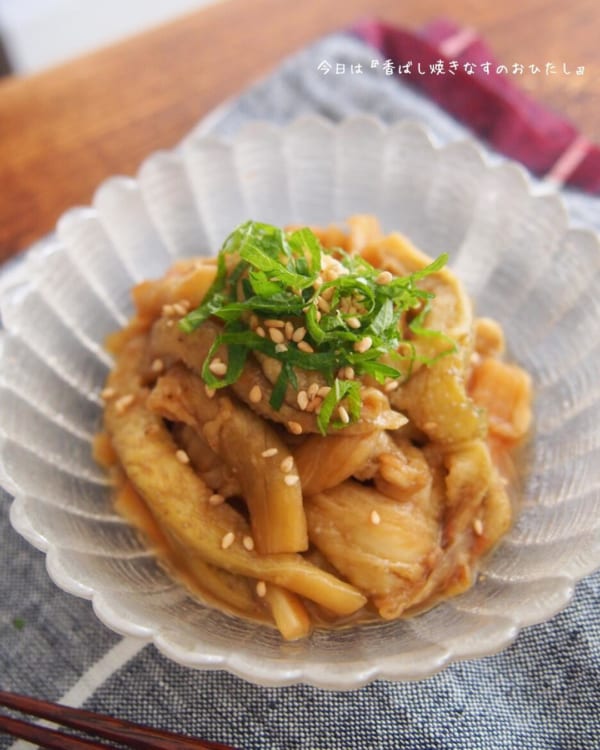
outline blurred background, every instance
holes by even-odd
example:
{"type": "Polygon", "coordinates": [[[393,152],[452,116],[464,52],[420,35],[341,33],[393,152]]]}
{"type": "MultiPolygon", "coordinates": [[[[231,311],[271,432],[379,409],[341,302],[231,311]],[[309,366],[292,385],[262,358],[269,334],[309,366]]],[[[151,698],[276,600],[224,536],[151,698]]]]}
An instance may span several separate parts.
{"type": "MultiPolygon", "coordinates": [[[[425,26],[445,17],[458,28],[446,53],[452,57],[481,37],[496,60],[508,66],[519,62],[538,69],[538,74],[507,75],[505,81],[530,94],[534,100],[573,121],[585,138],[576,140],[581,154],[589,139],[600,141],[600,49],[598,42],[600,3],[594,0],[505,0],[500,4],[475,0],[328,0],[163,0],[0,0],[0,95],[0,259],[28,245],[51,230],[60,214],[70,206],[89,203],[97,186],[111,174],[135,174],[145,157],[157,149],[172,148],[206,115],[276,69],[284,59],[333,32],[347,29],[361,17],[377,18],[419,35],[425,26]],[[546,63],[555,65],[554,75],[542,73],[546,63]],[[578,66],[586,75],[574,74],[578,66]]],[[[299,74],[304,85],[319,79],[318,60],[305,57],[299,74]]],[[[449,78],[439,79],[438,94],[449,89],[455,102],[464,102],[471,113],[469,90],[458,96],[449,78]]],[[[536,142],[547,142],[537,113],[530,106],[518,111],[528,113],[536,142]]],[[[566,144],[574,132],[568,123],[552,129],[566,144]]],[[[496,131],[514,139],[520,132],[503,124],[496,131]]],[[[517,111],[511,98],[508,109],[517,111]]]]}
{"type": "Polygon", "coordinates": [[[103,0],[99,3],[95,0],[0,0],[0,75],[10,72],[19,73],[30,73],[57,64],[185,13],[213,3],[219,0],[103,0]]]}

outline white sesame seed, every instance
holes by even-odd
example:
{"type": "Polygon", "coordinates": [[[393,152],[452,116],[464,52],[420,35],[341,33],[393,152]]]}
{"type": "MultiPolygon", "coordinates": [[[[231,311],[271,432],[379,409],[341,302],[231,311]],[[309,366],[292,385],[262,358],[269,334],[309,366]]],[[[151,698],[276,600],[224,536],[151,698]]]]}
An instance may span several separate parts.
{"type": "Polygon", "coordinates": [[[315,290],[320,288],[321,287],[323,283],[323,279],[319,276],[317,276],[317,277],[313,283],[313,287],[315,290]]]}
{"type": "Polygon", "coordinates": [[[264,323],[267,327],[274,328],[282,329],[285,325],[284,321],[277,319],[268,319],[264,321],[264,323]]]}
{"type": "Polygon", "coordinates": [[[473,529],[474,533],[478,536],[482,536],[484,528],[482,520],[480,518],[476,518],[473,522],[473,529]]]}
{"type": "Polygon", "coordinates": [[[115,389],[111,387],[107,387],[102,390],[100,395],[103,400],[108,400],[114,397],[116,393],[115,389]]]}
{"type": "Polygon", "coordinates": [[[361,323],[359,319],[355,316],[347,318],[346,322],[349,327],[355,329],[357,329],[361,327],[361,323]]]}
{"type": "Polygon", "coordinates": [[[308,389],[308,395],[310,399],[314,398],[318,393],[319,389],[319,384],[315,382],[311,383],[308,389]]]}
{"type": "Polygon", "coordinates": [[[214,398],[216,391],[215,389],[205,384],[204,388],[206,396],[211,399],[214,398]]]}
{"type": "Polygon", "coordinates": [[[347,380],[354,380],[355,376],[355,372],[353,368],[351,366],[347,366],[344,371],[344,375],[347,380]]]}
{"type": "Polygon", "coordinates": [[[190,461],[190,459],[187,453],[182,449],[178,449],[175,454],[176,458],[180,463],[184,464],[188,464],[190,461]]]}
{"type": "Polygon", "coordinates": [[[224,503],[225,499],[223,495],[218,493],[214,493],[209,497],[208,501],[211,506],[218,506],[224,503]]]}
{"type": "Polygon", "coordinates": [[[340,420],[345,424],[347,424],[350,422],[350,418],[348,413],[345,407],[341,406],[338,407],[338,412],[340,420]]]}
{"type": "Polygon", "coordinates": [[[301,410],[305,410],[309,402],[309,398],[307,392],[304,390],[300,390],[297,395],[297,401],[298,405],[301,410]]]}
{"type": "Polygon", "coordinates": [[[215,359],[209,364],[209,371],[215,375],[220,376],[225,375],[227,371],[227,365],[223,362],[219,360],[215,359]]]}
{"type": "Polygon", "coordinates": [[[221,549],[227,549],[232,546],[235,540],[235,535],[232,531],[228,531],[223,537],[221,541],[221,549]]]}
{"type": "Polygon", "coordinates": [[[269,336],[272,341],[277,344],[279,343],[283,343],[285,339],[283,332],[279,329],[275,328],[269,328],[268,330],[269,336]]]}
{"type": "Polygon", "coordinates": [[[383,271],[376,277],[376,282],[383,285],[388,284],[393,280],[393,275],[388,271],[383,271]]]}
{"type": "Polygon", "coordinates": [[[255,314],[251,314],[249,321],[249,326],[252,330],[256,329],[259,324],[259,322],[258,318],[255,314]]]}
{"type": "Polygon", "coordinates": [[[186,315],[187,311],[187,307],[180,302],[179,303],[175,303],[172,307],[173,311],[173,313],[177,315],[182,316],[186,315]]]}
{"type": "Polygon", "coordinates": [[[359,353],[363,353],[370,349],[372,345],[372,340],[370,336],[366,336],[353,344],[353,349],[359,353]]]}
{"type": "Polygon", "coordinates": [[[319,296],[317,300],[317,304],[319,308],[322,312],[326,313],[330,312],[330,305],[328,301],[322,296],[319,296]]]}
{"type": "Polygon", "coordinates": [[[245,549],[249,551],[253,550],[255,546],[254,540],[251,536],[247,535],[243,537],[242,543],[245,549]]]}
{"type": "Polygon", "coordinates": [[[292,336],[294,332],[294,327],[292,322],[288,320],[285,324],[284,332],[286,337],[286,339],[291,340],[292,336]]]}
{"type": "Polygon", "coordinates": [[[115,409],[119,415],[120,414],[124,413],[129,406],[133,403],[134,399],[134,394],[127,394],[120,397],[115,403],[115,409]]]}
{"type": "Polygon", "coordinates": [[[303,433],[302,425],[295,421],[288,421],[287,423],[287,427],[290,433],[298,435],[303,433]]]}
{"type": "Polygon", "coordinates": [[[380,514],[376,511],[378,510],[372,510],[370,516],[370,522],[374,525],[379,525],[381,521],[381,519],[380,514]]]}
{"type": "Polygon", "coordinates": [[[395,390],[399,387],[400,383],[396,380],[393,380],[385,384],[384,389],[385,392],[391,392],[395,390]]]}
{"type": "Polygon", "coordinates": [[[294,330],[291,338],[295,343],[299,343],[305,337],[306,333],[306,328],[304,327],[300,327],[294,330]]]}
{"type": "Polygon", "coordinates": [[[328,395],[331,390],[331,386],[321,386],[318,390],[318,395],[323,398],[324,398],[328,395]]]}
{"type": "Polygon", "coordinates": [[[166,321],[166,327],[171,328],[174,326],[174,321],[170,319],[166,321]]]}
{"type": "Polygon", "coordinates": [[[152,362],[151,366],[151,370],[155,373],[159,373],[163,371],[164,369],[164,364],[162,360],[158,358],[152,362]]]}
{"type": "Polygon", "coordinates": [[[297,484],[299,482],[299,478],[297,475],[287,474],[284,478],[284,480],[285,484],[289,486],[293,486],[297,484]]]}
{"type": "Polygon", "coordinates": [[[165,304],[162,308],[162,315],[168,317],[174,314],[173,305],[169,304],[165,304]]]}
{"type": "Polygon", "coordinates": [[[255,329],[256,334],[265,339],[266,335],[264,328],[261,326],[257,326],[256,331],[255,329]]]}
{"type": "Polygon", "coordinates": [[[262,398],[262,391],[259,385],[255,384],[251,389],[249,393],[249,398],[250,402],[255,404],[260,402],[262,398]]]}
{"type": "Polygon", "coordinates": [[[288,346],[284,343],[277,343],[275,347],[275,351],[278,353],[282,353],[288,351],[288,346]]]}
{"type": "Polygon", "coordinates": [[[263,451],[262,450],[261,456],[267,458],[272,457],[278,454],[278,449],[276,448],[270,448],[263,451]]]}
{"type": "Polygon", "coordinates": [[[314,350],[312,346],[307,342],[302,340],[297,345],[298,349],[306,353],[314,353],[314,350]]]}
{"type": "Polygon", "coordinates": [[[289,473],[293,467],[294,463],[293,457],[291,455],[286,457],[281,461],[280,466],[281,470],[285,473],[289,473]]]}
{"type": "Polygon", "coordinates": [[[256,592],[257,596],[261,598],[265,597],[267,589],[266,588],[266,583],[262,580],[257,582],[256,587],[256,592]]]}

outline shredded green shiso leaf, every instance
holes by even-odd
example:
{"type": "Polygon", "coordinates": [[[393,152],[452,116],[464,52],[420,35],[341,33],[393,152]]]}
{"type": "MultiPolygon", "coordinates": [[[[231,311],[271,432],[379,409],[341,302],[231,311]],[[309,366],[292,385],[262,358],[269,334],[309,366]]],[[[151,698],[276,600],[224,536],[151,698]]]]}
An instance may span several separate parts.
{"type": "Polygon", "coordinates": [[[391,379],[406,378],[415,359],[414,347],[402,337],[401,317],[406,313],[413,314],[407,328],[415,334],[447,337],[441,333],[424,327],[423,322],[429,311],[433,294],[417,287],[418,281],[442,268],[448,260],[444,253],[427,266],[410,275],[382,279],[382,272],[357,255],[351,255],[338,248],[324,248],[314,233],[306,227],[291,232],[265,223],[247,221],[236,228],[228,237],[218,255],[216,276],[201,305],[181,319],[179,327],[189,334],[212,316],[223,321],[223,331],[215,340],[204,363],[201,377],[209,387],[219,389],[235,383],[240,377],[249,352],[260,352],[281,362],[281,369],[269,402],[274,411],[281,407],[288,384],[297,389],[296,369],[319,372],[331,387],[317,414],[317,425],[324,435],[329,426],[341,428],[347,423],[332,417],[343,399],[351,422],[358,420],[361,408],[360,381],[336,376],[347,367],[351,367],[356,377],[370,376],[381,384],[391,379]],[[305,328],[304,346],[287,339],[283,347],[251,327],[251,318],[260,323],[264,320],[292,321],[294,329],[305,328]],[[228,348],[227,372],[220,378],[208,369],[213,356],[222,344],[228,348]],[[409,353],[399,354],[399,346],[404,342],[409,353]],[[405,366],[403,371],[389,364],[390,360],[405,366]],[[334,267],[333,273],[322,272],[327,266],[334,267]]]}

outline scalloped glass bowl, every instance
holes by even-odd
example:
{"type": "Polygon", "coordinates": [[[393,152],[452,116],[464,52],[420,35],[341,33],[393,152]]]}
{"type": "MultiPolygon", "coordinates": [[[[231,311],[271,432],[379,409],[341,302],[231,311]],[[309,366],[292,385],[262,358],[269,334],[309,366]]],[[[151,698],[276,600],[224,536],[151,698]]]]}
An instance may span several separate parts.
{"type": "Polygon", "coordinates": [[[99,188],[92,208],[70,210],[58,224],[56,238],[31,251],[20,274],[3,290],[1,312],[6,331],[0,339],[0,481],[15,497],[10,514],[14,529],[47,554],[48,573],[63,590],[92,599],[97,616],[114,630],[152,640],[164,654],[190,667],[225,669],[261,685],[279,685],[302,681],[333,690],[354,688],[376,678],[398,680],[423,678],[453,661],[487,655],[507,646],[522,627],[545,620],[567,604],[576,581],[600,565],[600,429],[600,347],[593,335],[600,330],[600,248],[595,234],[569,229],[563,202],[554,194],[537,195],[522,169],[510,163],[490,164],[472,142],[435,147],[422,127],[406,122],[386,129],[370,118],[353,118],[335,126],[307,117],[281,129],[255,123],[228,143],[209,137],[194,137],[177,153],[156,153],[144,163],[137,179],[113,178],[99,188]],[[139,535],[114,513],[104,472],[93,463],[89,443],[102,418],[99,394],[111,360],[101,347],[104,336],[125,322],[131,310],[129,290],[133,283],[162,273],[178,256],[215,253],[230,230],[247,217],[275,223],[327,224],[366,211],[377,215],[386,231],[400,230],[431,256],[448,250],[454,268],[475,300],[478,312],[498,319],[505,329],[512,357],[531,372],[535,383],[535,432],[519,466],[522,485],[521,511],[512,531],[481,567],[482,578],[472,590],[414,619],[328,632],[319,630],[304,642],[284,643],[274,631],[231,618],[202,606],[166,575],[139,535]]]}

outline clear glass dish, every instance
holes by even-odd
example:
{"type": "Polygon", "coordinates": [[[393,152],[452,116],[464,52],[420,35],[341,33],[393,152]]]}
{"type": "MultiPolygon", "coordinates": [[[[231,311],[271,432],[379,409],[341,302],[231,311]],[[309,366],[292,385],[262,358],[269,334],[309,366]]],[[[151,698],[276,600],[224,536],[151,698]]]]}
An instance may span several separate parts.
{"type": "Polygon", "coordinates": [[[0,353],[0,483],[15,496],[10,515],[14,529],[47,554],[48,573],[63,590],[92,599],[97,616],[113,630],[153,641],[161,653],[189,667],[225,669],[262,686],[303,682],[328,689],[351,689],[378,678],[401,680],[424,678],[453,661],[489,655],[508,645],[523,627],[547,619],[567,604],[576,581],[600,566],[600,430],[600,350],[595,336],[600,329],[600,246],[594,233],[569,228],[563,201],[556,194],[538,194],[522,169],[511,163],[491,164],[471,141],[437,148],[421,126],[407,122],[388,128],[362,116],[334,125],[308,117],[281,129],[257,122],[228,143],[209,137],[192,138],[180,152],[158,152],[144,163],[136,180],[116,177],[100,186],[91,208],[70,210],[60,221],[54,239],[31,251],[17,276],[2,290],[0,353]],[[207,609],[167,576],[138,533],[113,511],[106,476],[91,458],[90,441],[102,418],[99,393],[111,361],[101,346],[105,335],[125,322],[131,310],[129,290],[133,283],[162,273],[178,256],[215,253],[231,228],[249,217],[272,223],[327,224],[366,211],[377,215],[386,231],[400,230],[429,255],[450,252],[451,266],[465,282],[479,313],[498,318],[505,330],[512,357],[533,375],[535,386],[535,433],[519,460],[521,486],[520,513],[510,533],[481,567],[482,576],[472,590],[413,619],[326,632],[319,629],[306,641],[285,643],[275,631],[207,609]]]}

